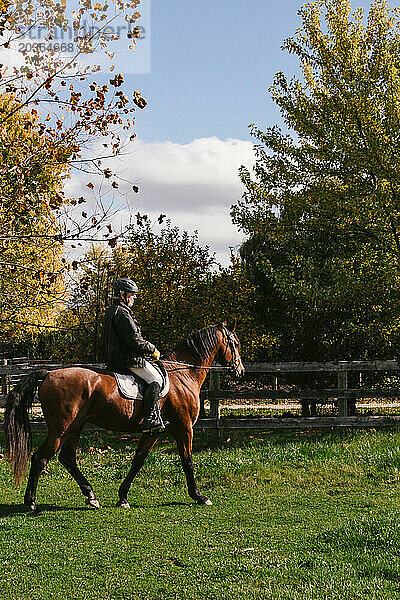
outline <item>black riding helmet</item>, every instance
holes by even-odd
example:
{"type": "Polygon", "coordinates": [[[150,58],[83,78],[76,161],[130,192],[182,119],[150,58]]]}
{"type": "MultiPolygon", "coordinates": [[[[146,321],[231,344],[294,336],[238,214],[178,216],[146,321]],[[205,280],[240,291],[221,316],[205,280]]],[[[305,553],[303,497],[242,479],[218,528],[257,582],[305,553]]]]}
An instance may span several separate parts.
{"type": "Polygon", "coordinates": [[[139,288],[133,280],[129,278],[120,278],[115,282],[114,287],[114,292],[116,296],[119,296],[120,292],[131,293],[137,293],[139,292],[139,288]]]}

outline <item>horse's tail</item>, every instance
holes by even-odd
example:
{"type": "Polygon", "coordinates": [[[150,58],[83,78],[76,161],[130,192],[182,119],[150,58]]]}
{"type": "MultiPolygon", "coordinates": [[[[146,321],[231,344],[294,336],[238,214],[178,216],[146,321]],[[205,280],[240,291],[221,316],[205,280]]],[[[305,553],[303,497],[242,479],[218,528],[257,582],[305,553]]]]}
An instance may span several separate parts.
{"type": "Polygon", "coordinates": [[[39,380],[43,380],[49,372],[41,368],[23,377],[20,381],[9,393],[7,397],[4,424],[4,429],[7,455],[13,466],[15,484],[19,485],[26,472],[28,458],[31,447],[31,431],[28,416],[28,412],[32,405],[39,380]]]}

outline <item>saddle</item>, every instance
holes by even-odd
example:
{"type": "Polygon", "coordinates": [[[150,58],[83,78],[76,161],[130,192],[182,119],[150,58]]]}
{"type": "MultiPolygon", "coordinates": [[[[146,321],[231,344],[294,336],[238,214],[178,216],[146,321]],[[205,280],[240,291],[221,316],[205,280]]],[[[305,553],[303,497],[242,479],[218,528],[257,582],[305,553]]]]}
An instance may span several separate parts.
{"type": "MultiPolygon", "coordinates": [[[[118,388],[119,394],[123,397],[133,400],[139,399],[143,399],[144,389],[148,384],[139,377],[128,370],[124,370],[123,372],[113,372],[118,388]]],[[[159,398],[166,396],[169,390],[169,376],[162,365],[153,363],[153,365],[159,372],[162,378],[162,386],[159,394],[159,398]]]]}

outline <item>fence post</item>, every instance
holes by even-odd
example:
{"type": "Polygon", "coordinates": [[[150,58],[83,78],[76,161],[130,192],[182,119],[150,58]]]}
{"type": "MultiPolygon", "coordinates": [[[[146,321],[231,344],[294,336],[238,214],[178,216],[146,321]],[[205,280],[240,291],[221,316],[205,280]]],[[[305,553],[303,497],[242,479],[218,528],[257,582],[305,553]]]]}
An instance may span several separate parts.
{"type": "Polygon", "coordinates": [[[346,363],[339,361],[338,366],[338,376],[337,380],[338,382],[337,386],[338,388],[338,416],[343,417],[348,417],[348,401],[347,397],[340,397],[340,392],[348,389],[348,374],[346,368],[345,370],[346,363]]]}
{"type": "Polygon", "coordinates": [[[206,391],[203,389],[201,389],[200,392],[200,409],[199,418],[203,418],[206,416],[205,411],[205,403],[206,391]]]}
{"type": "MultiPolygon", "coordinates": [[[[8,375],[4,375],[1,379],[1,392],[3,395],[7,395],[8,393],[8,383],[9,379],[8,375]]],[[[8,359],[2,359],[1,362],[2,365],[5,366],[8,364],[8,359]]]]}
{"type": "MultiPolygon", "coordinates": [[[[219,428],[220,411],[219,398],[210,397],[210,416],[216,419],[216,428],[219,428]]],[[[210,377],[209,390],[214,392],[220,390],[220,371],[210,370],[210,377]]]]}

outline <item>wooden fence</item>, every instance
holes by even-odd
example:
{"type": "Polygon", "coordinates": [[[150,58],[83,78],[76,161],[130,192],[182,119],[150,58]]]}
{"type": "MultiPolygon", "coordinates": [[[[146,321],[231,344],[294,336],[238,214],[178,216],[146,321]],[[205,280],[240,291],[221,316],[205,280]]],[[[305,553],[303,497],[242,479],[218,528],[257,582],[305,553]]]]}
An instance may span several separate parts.
{"type": "Polygon", "coordinates": [[[343,361],[324,363],[315,362],[311,363],[296,362],[278,363],[245,363],[246,373],[259,374],[269,374],[271,378],[271,389],[254,390],[250,391],[226,390],[221,389],[221,370],[210,371],[209,389],[202,392],[203,406],[208,398],[210,406],[210,417],[204,418],[204,411],[198,425],[219,429],[256,429],[260,430],[277,429],[303,429],[325,427],[373,427],[400,424],[400,402],[399,406],[399,415],[389,416],[357,416],[349,414],[349,406],[354,411],[356,401],[363,398],[374,399],[400,398],[400,387],[384,388],[372,388],[362,387],[362,374],[379,372],[395,374],[400,371],[400,363],[393,360],[388,361],[343,361]],[[257,400],[298,400],[302,409],[301,417],[284,418],[274,417],[235,418],[221,416],[221,401],[233,400],[237,402],[241,400],[257,400]],[[295,389],[286,386],[279,390],[279,378],[288,374],[333,375],[336,379],[336,387],[324,388],[320,387],[295,389]],[[335,400],[338,413],[334,416],[316,416],[316,407],[335,400]],[[348,382],[350,373],[358,375],[358,387],[349,388],[348,382]]]}
{"type": "MultiPolygon", "coordinates": [[[[222,369],[213,369],[210,373],[207,385],[203,386],[201,394],[201,415],[196,427],[207,429],[254,429],[258,430],[279,429],[302,429],[326,427],[373,427],[400,424],[400,402],[399,415],[389,416],[357,416],[349,415],[349,408],[354,407],[356,401],[363,398],[376,399],[400,398],[400,387],[386,388],[367,388],[362,385],[362,374],[381,373],[400,374],[400,363],[393,360],[388,361],[343,361],[324,363],[304,363],[300,362],[276,363],[245,363],[246,372],[254,375],[261,374],[271,376],[271,384],[268,389],[244,390],[230,389],[221,389],[221,377],[222,369]],[[243,417],[221,416],[221,401],[233,401],[237,403],[243,400],[263,400],[282,401],[297,400],[301,406],[301,416],[288,418],[274,417],[243,417]],[[312,375],[316,381],[321,375],[334,377],[336,385],[328,388],[317,387],[279,386],[283,377],[294,374],[312,375]],[[337,414],[333,416],[316,416],[316,407],[332,401],[337,405],[337,414]],[[348,384],[349,375],[357,373],[358,386],[350,388],[348,384]],[[209,404],[209,412],[205,410],[205,404],[209,404]]],[[[1,387],[0,406],[4,406],[7,391],[25,374],[33,369],[41,367],[55,369],[63,366],[49,361],[30,361],[24,359],[3,360],[0,366],[0,377],[1,387]]],[[[105,365],[84,365],[95,368],[105,365]]]]}

